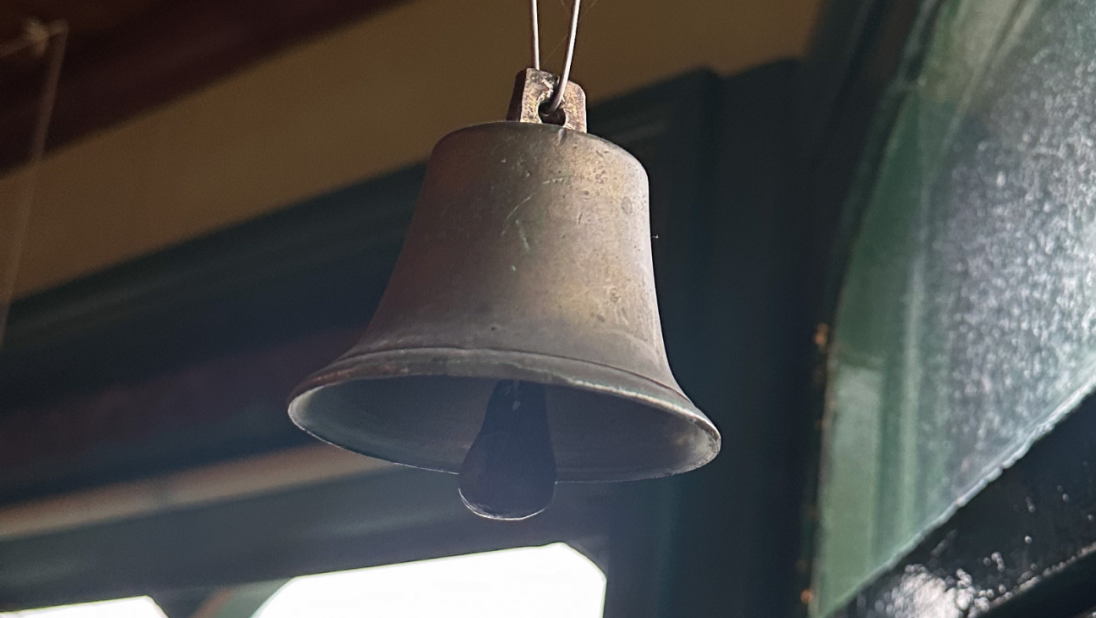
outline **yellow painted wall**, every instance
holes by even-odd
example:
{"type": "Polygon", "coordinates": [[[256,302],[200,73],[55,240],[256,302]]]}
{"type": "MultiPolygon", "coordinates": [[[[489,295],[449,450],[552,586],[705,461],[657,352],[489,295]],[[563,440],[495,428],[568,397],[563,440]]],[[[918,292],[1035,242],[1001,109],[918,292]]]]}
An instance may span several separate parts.
{"type": "MultiPolygon", "coordinates": [[[[416,0],[289,50],[193,94],[53,153],[43,165],[16,288],[17,296],[42,289],[329,190],[421,160],[440,136],[463,125],[502,118],[516,72],[528,65],[528,3],[524,0],[416,0]]],[[[820,0],[588,0],[580,29],[574,76],[595,102],[697,67],[710,67],[725,74],[805,52],[820,0]]],[[[546,69],[559,69],[568,2],[541,0],[546,69]]]]}

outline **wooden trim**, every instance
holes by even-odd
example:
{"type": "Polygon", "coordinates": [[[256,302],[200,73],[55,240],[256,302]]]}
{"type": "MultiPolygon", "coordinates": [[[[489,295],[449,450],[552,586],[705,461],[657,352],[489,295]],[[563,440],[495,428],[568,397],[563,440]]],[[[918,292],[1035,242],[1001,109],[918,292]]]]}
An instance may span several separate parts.
{"type": "Polygon", "coordinates": [[[149,479],[117,484],[0,507],[0,542],[36,535],[52,533],[168,511],[241,499],[337,479],[392,470],[394,465],[322,444],[315,444],[230,462],[196,468],[149,479]]]}
{"type": "Polygon", "coordinates": [[[171,599],[184,592],[288,578],[300,575],[373,566],[592,537],[607,533],[615,492],[629,490],[626,486],[582,484],[561,486],[551,508],[542,515],[520,523],[494,522],[475,517],[459,503],[456,476],[401,468],[388,473],[356,475],[230,501],[165,510],[140,516],[0,542],[0,611],[5,611],[142,595],[171,599]]]}

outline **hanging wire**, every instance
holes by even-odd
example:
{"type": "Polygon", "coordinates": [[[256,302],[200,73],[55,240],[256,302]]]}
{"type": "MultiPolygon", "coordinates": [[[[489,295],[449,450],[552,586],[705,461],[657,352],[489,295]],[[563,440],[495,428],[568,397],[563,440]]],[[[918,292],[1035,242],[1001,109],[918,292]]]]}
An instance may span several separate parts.
{"type": "Polygon", "coordinates": [[[49,125],[56,99],[60,72],[69,30],[66,22],[58,21],[47,25],[37,20],[28,20],[24,25],[24,34],[20,38],[0,44],[0,58],[11,56],[29,49],[38,56],[44,56],[49,52],[44,82],[39,101],[36,120],[33,130],[26,166],[15,174],[22,177],[14,203],[10,226],[0,226],[0,247],[7,245],[5,254],[0,254],[0,348],[2,346],[24,239],[35,191],[38,171],[44,154],[49,125]]]}
{"type": "Polygon", "coordinates": [[[533,62],[533,68],[537,70],[541,70],[540,36],[539,29],[539,19],[538,0],[531,0],[532,30],[533,62]]]}
{"type": "MultiPolygon", "coordinates": [[[[577,30],[580,13],[580,0],[574,0],[573,3],[567,50],[562,74],[551,99],[545,111],[551,113],[559,109],[562,102],[569,79],[572,66],[577,35],[577,30]]],[[[540,60],[540,44],[538,10],[538,0],[531,0],[533,32],[533,52],[534,68],[540,71],[541,65],[540,60]]]]}

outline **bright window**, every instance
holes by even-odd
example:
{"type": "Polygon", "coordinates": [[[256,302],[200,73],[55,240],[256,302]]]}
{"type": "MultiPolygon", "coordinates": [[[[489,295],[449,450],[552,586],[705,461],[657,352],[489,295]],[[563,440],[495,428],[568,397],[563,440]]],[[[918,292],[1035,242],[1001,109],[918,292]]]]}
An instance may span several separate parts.
{"type": "MultiPolygon", "coordinates": [[[[567,545],[560,543],[542,547],[514,549],[294,578],[274,592],[253,614],[253,610],[271,591],[270,583],[241,586],[234,596],[213,599],[196,615],[220,618],[358,618],[365,615],[375,618],[511,618],[518,616],[525,618],[601,618],[607,578],[593,562],[567,545]]],[[[167,618],[154,601],[146,596],[93,603],[2,613],[0,618],[167,618]]]]}
{"type": "Polygon", "coordinates": [[[255,614],[255,618],[359,618],[364,615],[379,618],[512,618],[517,615],[526,618],[598,618],[602,615],[606,581],[605,576],[593,562],[563,543],[541,547],[515,549],[295,578],[285,585],[255,614]]]}
{"type": "Polygon", "coordinates": [[[148,597],[138,597],[83,604],[21,611],[10,613],[0,613],[0,618],[167,618],[153,600],[148,597]]]}

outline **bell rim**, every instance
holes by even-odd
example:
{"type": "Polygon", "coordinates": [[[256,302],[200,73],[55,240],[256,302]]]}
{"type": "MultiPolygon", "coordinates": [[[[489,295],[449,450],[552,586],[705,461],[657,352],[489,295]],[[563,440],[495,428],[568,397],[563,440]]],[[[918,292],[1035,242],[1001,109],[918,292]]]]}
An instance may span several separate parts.
{"type": "Polygon", "coordinates": [[[320,440],[349,451],[407,466],[450,473],[459,472],[459,465],[427,465],[402,461],[339,441],[306,421],[301,409],[305,396],[318,390],[352,381],[393,379],[415,377],[443,377],[502,380],[514,379],[540,383],[549,386],[562,386],[635,401],[685,422],[707,439],[706,450],[672,468],[657,468],[588,476],[561,469],[558,482],[619,482],[667,477],[700,468],[714,459],[721,450],[721,434],[712,422],[676,385],[669,386],[650,377],[592,361],[526,351],[440,347],[420,347],[348,353],[306,379],[293,390],[288,400],[289,416],[297,427],[320,440]],[[597,374],[616,379],[595,381],[579,376],[597,374]],[[613,382],[639,387],[631,390],[612,387],[613,382]]]}

